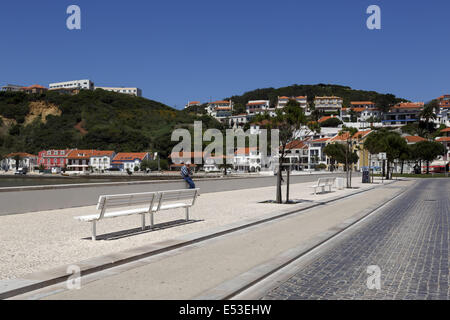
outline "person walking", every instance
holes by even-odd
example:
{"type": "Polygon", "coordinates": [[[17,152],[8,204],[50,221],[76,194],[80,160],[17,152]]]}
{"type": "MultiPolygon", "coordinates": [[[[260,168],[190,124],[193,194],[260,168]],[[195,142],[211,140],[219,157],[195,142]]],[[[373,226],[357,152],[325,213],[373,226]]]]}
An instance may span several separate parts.
{"type": "Polygon", "coordinates": [[[191,189],[195,189],[195,184],[192,179],[190,170],[188,167],[190,163],[189,162],[185,162],[187,163],[182,162],[183,165],[181,169],[181,175],[184,180],[189,184],[189,188],[191,189]]]}

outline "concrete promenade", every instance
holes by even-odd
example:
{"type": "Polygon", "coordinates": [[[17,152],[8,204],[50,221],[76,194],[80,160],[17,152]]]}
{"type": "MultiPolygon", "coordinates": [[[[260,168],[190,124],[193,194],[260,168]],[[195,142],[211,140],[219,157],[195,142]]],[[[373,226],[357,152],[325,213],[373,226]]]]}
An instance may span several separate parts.
{"type": "MultiPolygon", "coordinates": [[[[186,188],[186,184],[181,178],[176,181],[165,181],[121,182],[75,185],[64,185],[36,187],[0,188],[0,215],[19,213],[35,212],[48,210],[87,206],[96,204],[99,196],[107,194],[116,194],[146,192],[165,190],[173,190],[186,188]]],[[[195,180],[197,187],[201,188],[201,193],[210,193],[235,190],[257,188],[272,186],[276,184],[276,177],[272,176],[256,176],[233,178],[233,177],[214,179],[205,179],[195,180]]],[[[328,174],[294,175],[290,178],[292,183],[296,183],[316,181],[320,177],[332,176],[335,177],[345,175],[341,173],[328,174]]],[[[360,174],[354,173],[355,180],[359,180],[360,174]]]]}
{"type": "MultiPolygon", "coordinates": [[[[399,190],[379,184],[375,189],[270,222],[152,257],[146,258],[130,264],[109,269],[92,276],[95,281],[90,282],[87,277],[80,290],[68,291],[61,287],[45,289],[35,297],[61,299],[191,299],[199,296],[211,289],[259,265],[273,260],[282,253],[323,233],[357,215],[368,207],[383,203],[399,190]]],[[[358,183],[355,178],[354,185],[360,189],[334,191],[331,193],[314,196],[308,188],[311,183],[292,184],[292,198],[303,199],[303,203],[295,205],[262,204],[257,202],[273,198],[274,187],[205,194],[200,197],[197,209],[193,211],[193,218],[201,221],[192,224],[117,240],[93,242],[79,239],[81,228],[77,227],[76,235],[67,235],[68,246],[59,252],[58,259],[61,263],[74,263],[81,252],[94,256],[99,253],[123,249],[135,245],[168,239],[194,231],[208,230],[215,227],[273,212],[279,211],[283,208],[296,206],[300,209],[314,202],[322,202],[329,198],[351,194],[375,186],[358,183]],[[70,259],[61,259],[63,255],[70,259]],[[60,255],[68,250],[68,254],[60,255]]],[[[79,209],[70,209],[65,213],[53,214],[53,217],[66,216],[65,222],[79,209]]],[[[406,188],[415,182],[409,181],[396,182],[400,189],[406,188]]],[[[65,231],[76,226],[71,223],[65,231]]],[[[24,215],[19,215],[2,218],[16,218],[24,215]]],[[[25,295],[16,298],[31,298],[25,295]]],[[[88,229],[85,225],[85,236],[88,229]]]]}

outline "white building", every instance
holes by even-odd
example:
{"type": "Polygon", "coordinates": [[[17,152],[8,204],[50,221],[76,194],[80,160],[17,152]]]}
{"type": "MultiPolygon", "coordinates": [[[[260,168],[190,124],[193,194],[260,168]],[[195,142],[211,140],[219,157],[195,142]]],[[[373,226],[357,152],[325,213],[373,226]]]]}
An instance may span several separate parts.
{"type": "Polygon", "coordinates": [[[94,82],[91,81],[87,79],[83,80],[75,80],[63,82],[54,83],[50,83],[49,86],[50,89],[77,89],[94,90],[94,82]]]}
{"type": "Polygon", "coordinates": [[[10,92],[14,92],[23,91],[21,90],[25,87],[21,85],[8,84],[8,85],[2,87],[2,91],[10,92]]]}
{"type": "Polygon", "coordinates": [[[17,168],[22,170],[25,169],[29,171],[29,172],[33,171],[34,167],[37,166],[37,156],[26,153],[11,153],[13,154],[8,154],[1,162],[1,169],[6,170],[16,170],[16,159],[18,159],[18,164],[17,168]]]}
{"type": "Polygon", "coordinates": [[[193,106],[200,106],[201,104],[201,102],[199,101],[187,101],[189,102],[185,105],[185,109],[186,109],[193,106]]]}
{"type": "Polygon", "coordinates": [[[297,101],[300,105],[301,108],[304,109],[305,113],[309,113],[307,101],[307,96],[300,96],[294,97],[280,96],[282,97],[278,97],[278,101],[276,107],[277,109],[281,109],[284,108],[289,101],[289,100],[293,100],[297,101]]]}
{"type": "Polygon", "coordinates": [[[314,103],[316,111],[317,110],[319,110],[325,112],[337,112],[340,114],[342,109],[343,99],[339,97],[334,96],[330,96],[330,97],[325,96],[323,97],[315,97],[314,103]]]}
{"type": "Polygon", "coordinates": [[[136,87],[95,87],[95,89],[101,89],[107,91],[125,94],[131,95],[139,97],[142,97],[142,90],[136,87]]]}
{"type": "Polygon", "coordinates": [[[261,171],[262,158],[261,154],[256,147],[251,148],[248,147],[244,148],[239,148],[236,150],[233,162],[234,170],[242,172],[257,172],[261,171]]]}
{"type": "Polygon", "coordinates": [[[238,114],[240,115],[230,116],[228,118],[228,123],[230,127],[237,128],[242,128],[247,122],[248,124],[248,115],[246,114],[238,114]]]}
{"type": "Polygon", "coordinates": [[[94,151],[90,158],[90,165],[95,172],[101,172],[110,169],[112,161],[115,155],[115,151],[94,151]]]}
{"type": "Polygon", "coordinates": [[[274,108],[270,108],[270,101],[268,100],[253,100],[248,102],[246,106],[246,113],[250,115],[263,114],[267,112],[274,112],[274,108]]]}
{"type": "Polygon", "coordinates": [[[208,103],[207,108],[207,113],[211,116],[222,122],[226,122],[227,119],[232,116],[233,107],[234,105],[232,101],[214,101],[216,102],[212,102],[208,103]]]}

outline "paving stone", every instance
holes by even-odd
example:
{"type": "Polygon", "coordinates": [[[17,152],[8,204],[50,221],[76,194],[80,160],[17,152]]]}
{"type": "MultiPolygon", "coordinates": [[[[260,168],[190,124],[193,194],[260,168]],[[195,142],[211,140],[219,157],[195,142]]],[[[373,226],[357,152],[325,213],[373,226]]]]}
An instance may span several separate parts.
{"type": "Polygon", "coordinates": [[[355,299],[440,300],[450,300],[449,276],[450,218],[450,200],[448,194],[450,187],[450,180],[440,179],[421,180],[409,191],[352,231],[344,236],[285,282],[267,293],[262,299],[328,299],[332,300],[355,299]],[[369,275],[366,271],[369,265],[378,265],[381,270],[381,290],[371,290],[367,288],[366,282],[369,275]],[[435,199],[438,201],[425,201],[429,199],[435,199]]]}

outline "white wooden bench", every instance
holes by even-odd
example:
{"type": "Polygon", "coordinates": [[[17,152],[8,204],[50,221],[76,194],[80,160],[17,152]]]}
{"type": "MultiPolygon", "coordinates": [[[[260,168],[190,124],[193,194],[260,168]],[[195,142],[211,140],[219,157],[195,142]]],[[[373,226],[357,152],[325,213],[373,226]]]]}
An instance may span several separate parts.
{"type": "Polygon", "coordinates": [[[317,192],[317,189],[321,189],[321,192],[324,192],[325,190],[326,182],[326,178],[319,178],[315,185],[311,186],[310,187],[310,188],[314,188],[314,193],[316,196],[317,192]]]}
{"type": "Polygon", "coordinates": [[[142,230],[145,230],[145,214],[150,213],[151,226],[154,226],[154,214],[158,211],[180,208],[186,208],[186,220],[189,221],[189,208],[194,205],[199,189],[182,189],[184,190],[166,191],[128,194],[114,195],[106,195],[100,196],[97,206],[97,210],[100,210],[100,213],[91,215],[75,217],[76,220],[92,223],[92,240],[96,240],[96,224],[99,220],[139,214],[141,216],[142,230]],[[112,211],[108,210],[115,209],[112,211]],[[121,210],[116,209],[121,208],[121,210]]]}
{"type": "Polygon", "coordinates": [[[194,205],[200,189],[186,189],[178,190],[162,191],[158,192],[158,200],[156,204],[154,204],[153,209],[150,213],[150,224],[153,228],[154,222],[154,214],[160,211],[179,208],[185,208],[185,217],[186,221],[189,221],[189,208],[194,205]]]}
{"type": "Polygon", "coordinates": [[[317,189],[321,189],[321,192],[325,192],[326,191],[325,188],[329,187],[329,192],[331,192],[331,188],[334,186],[336,178],[319,178],[316,184],[312,186],[310,186],[310,188],[314,188],[314,192],[315,196],[317,193],[317,189]]]}

